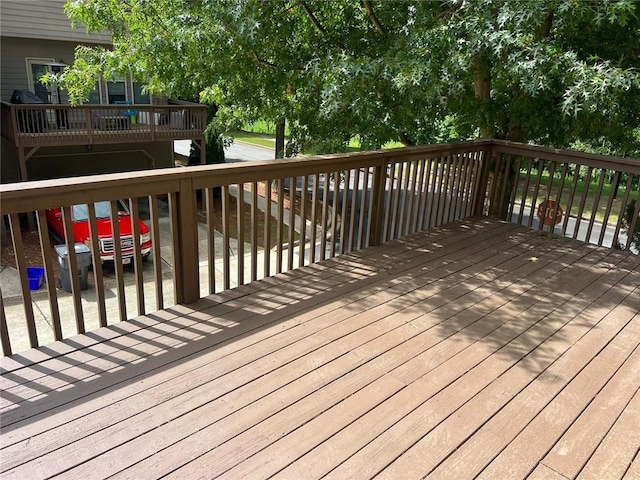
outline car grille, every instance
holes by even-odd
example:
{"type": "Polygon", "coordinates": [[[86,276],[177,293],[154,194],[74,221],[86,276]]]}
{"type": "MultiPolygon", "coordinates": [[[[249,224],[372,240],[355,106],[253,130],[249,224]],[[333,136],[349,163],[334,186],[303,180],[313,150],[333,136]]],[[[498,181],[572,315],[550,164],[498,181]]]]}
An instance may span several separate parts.
{"type": "MultiPolygon", "coordinates": [[[[114,252],[114,243],[112,238],[108,238],[104,239],[101,239],[101,248],[102,252],[109,253],[114,252]]],[[[133,238],[132,236],[121,237],[121,250],[123,251],[132,250],[134,245],[133,238]]]]}

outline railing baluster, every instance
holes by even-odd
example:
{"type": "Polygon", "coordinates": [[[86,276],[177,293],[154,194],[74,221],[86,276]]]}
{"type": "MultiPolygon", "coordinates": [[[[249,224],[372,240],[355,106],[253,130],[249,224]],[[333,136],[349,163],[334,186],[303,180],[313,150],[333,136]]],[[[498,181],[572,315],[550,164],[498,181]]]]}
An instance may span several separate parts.
{"type": "Polygon", "coordinates": [[[405,213],[407,209],[408,194],[412,167],[412,162],[403,162],[403,165],[406,165],[406,169],[404,173],[404,177],[403,179],[400,205],[397,232],[398,230],[398,235],[402,236],[406,235],[406,222],[405,213]]]}
{"type": "Polygon", "coordinates": [[[426,225],[425,229],[429,229],[435,225],[435,219],[439,195],[437,189],[440,173],[442,157],[437,157],[429,160],[432,168],[429,191],[430,189],[430,200],[425,221],[426,225]]]}
{"type": "Polygon", "coordinates": [[[461,184],[463,165],[463,159],[460,154],[455,154],[454,157],[453,171],[451,191],[451,203],[447,220],[449,222],[455,221],[459,207],[461,191],[461,184]]]}
{"type": "Polygon", "coordinates": [[[287,269],[292,271],[294,263],[295,244],[296,218],[296,208],[297,186],[297,177],[291,177],[289,181],[290,182],[289,195],[290,200],[289,203],[289,220],[288,243],[288,251],[287,249],[288,258],[287,269]]]}
{"type": "Polygon", "coordinates": [[[276,244],[277,253],[276,264],[276,273],[282,273],[283,255],[283,236],[284,192],[283,180],[281,177],[277,182],[277,196],[278,200],[277,211],[277,221],[276,244]]]}
{"type": "MultiPolygon", "coordinates": [[[[606,173],[606,169],[603,168],[601,171],[600,177],[596,193],[593,202],[592,210],[586,236],[586,241],[590,243],[590,240],[595,220],[604,184],[606,173]]],[[[606,227],[603,223],[603,229],[606,227]]]]}
{"type": "Polygon", "coordinates": [[[583,192],[581,198],[578,212],[576,218],[575,228],[572,238],[576,240],[579,233],[580,226],[582,222],[583,218],[584,209],[588,195],[589,186],[591,182],[591,178],[593,170],[592,166],[587,168],[587,174],[585,178],[583,192]]]}
{"type": "Polygon", "coordinates": [[[629,251],[633,239],[633,235],[638,225],[640,214],[640,195],[636,195],[636,200],[634,212],[632,216],[632,220],[629,226],[628,230],[627,241],[625,245],[625,250],[629,251]]]}
{"type": "Polygon", "coordinates": [[[342,254],[346,253],[346,228],[349,197],[350,181],[352,180],[350,179],[351,169],[346,169],[345,174],[342,192],[342,206],[340,228],[339,234],[340,238],[339,249],[339,253],[342,254]]]}
{"type": "Polygon", "coordinates": [[[45,211],[39,210],[36,216],[42,255],[45,271],[45,275],[53,330],[55,340],[62,340],[63,336],[58,302],[55,284],[56,285],[53,266],[51,245],[45,211]]]}
{"type": "Polygon", "coordinates": [[[237,200],[236,204],[237,218],[237,251],[236,255],[237,263],[237,279],[236,286],[244,285],[244,243],[244,183],[239,183],[237,186],[237,200]]]}
{"type": "Polygon", "coordinates": [[[464,190],[459,215],[457,219],[465,218],[469,216],[470,208],[473,202],[473,180],[474,164],[475,152],[470,153],[465,153],[464,172],[464,179],[463,186],[464,190]]]}
{"type": "Polygon", "coordinates": [[[2,352],[3,356],[9,356],[13,353],[9,335],[3,297],[1,289],[0,290],[0,345],[2,348],[2,352]]]}
{"type": "Polygon", "coordinates": [[[411,201],[409,205],[409,209],[407,213],[407,224],[406,233],[411,234],[415,232],[415,220],[417,216],[417,198],[419,198],[419,195],[417,195],[418,179],[420,173],[420,169],[422,165],[421,161],[416,160],[412,162],[413,166],[412,176],[411,181],[411,201]]]}
{"type": "MultiPolygon", "coordinates": [[[[618,239],[627,204],[629,200],[632,186],[633,179],[633,175],[629,174],[623,198],[621,202],[620,209],[618,213],[618,220],[616,226],[612,243],[612,247],[616,248],[618,244],[618,239]]],[[[640,198],[638,198],[637,203],[640,204],[640,198]]]]}
{"type": "Polygon", "coordinates": [[[159,219],[159,214],[157,197],[151,194],[148,198],[149,202],[150,220],[151,225],[150,226],[152,242],[152,246],[154,271],[156,302],[156,308],[159,310],[164,308],[164,298],[162,278],[162,262],[160,246],[159,219]]]}
{"type": "Polygon", "coordinates": [[[258,251],[258,199],[257,182],[251,182],[251,281],[256,281],[258,276],[258,267],[257,263],[258,251]]]}
{"type": "Polygon", "coordinates": [[[327,171],[324,175],[323,186],[322,211],[322,229],[321,246],[320,259],[325,261],[326,257],[327,240],[328,232],[327,234],[328,212],[328,205],[329,189],[330,175],[327,171]]]}
{"type": "Polygon", "coordinates": [[[609,196],[608,197],[607,203],[602,224],[602,226],[598,241],[599,246],[603,245],[603,243],[608,224],[611,211],[616,194],[617,187],[619,184],[621,173],[620,171],[616,171],[614,175],[609,196]]]}
{"type": "Polygon", "coordinates": [[[223,246],[223,289],[226,290],[230,288],[231,282],[230,248],[230,222],[229,187],[225,185],[221,187],[222,212],[223,246]]]}
{"type": "MultiPolygon", "coordinates": [[[[390,161],[387,166],[387,172],[388,179],[385,190],[385,207],[384,216],[383,233],[384,231],[383,241],[387,241],[391,239],[390,224],[392,216],[392,199],[394,191],[396,168],[396,164],[392,161],[390,161]]],[[[360,176],[358,175],[358,181],[360,176]]]]}
{"type": "Polygon", "coordinates": [[[359,193],[360,173],[360,168],[354,170],[354,187],[352,193],[351,203],[350,208],[349,235],[349,240],[347,246],[347,251],[348,253],[354,250],[355,246],[355,233],[356,213],[358,209],[358,197],[359,193]]]}
{"type": "Polygon", "coordinates": [[[301,202],[301,207],[300,205],[301,215],[300,241],[299,248],[299,268],[305,265],[306,238],[307,222],[307,208],[308,186],[308,182],[309,178],[307,174],[302,177],[301,202]]]}
{"type": "Polygon", "coordinates": [[[526,207],[526,199],[527,201],[529,187],[531,176],[533,164],[533,159],[530,157],[528,157],[527,162],[527,171],[524,184],[523,186],[521,204],[520,202],[520,207],[517,224],[522,224],[523,220],[524,211],[526,207]]]}
{"type": "Polygon", "coordinates": [[[396,233],[398,226],[398,215],[400,207],[400,198],[402,187],[404,168],[404,162],[394,163],[394,168],[398,169],[396,182],[394,194],[394,200],[392,208],[391,225],[391,229],[390,238],[393,239],[397,238],[396,233]]]}
{"type": "Polygon", "coordinates": [[[337,227],[338,219],[339,197],[339,193],[341,181],[341,177],[340,172],[336,171],[333,175],[333,205],[332,212],[331,235],[330,253],[330,257],[334,257],[336,255],[337,245],[337,235],[338,231],[337,227]]]}
{"type": "Polygon", "coordinates": [[[566,230],[568,225],[568,221],[571,214],[571,208],[572,208],[578,181],[579,179],[581,167],[580,165],[577,165],[575,171],[570,193],[568,199],[566,212],[561,232],[562,236],[566,234],[566,230]]]}
{"type": "Polygon", "coordinates": [[[23,298],[23,304],[27,326],[30,347],[34,348],[39,345],[31,296],[28,283],[28,279],[26,273],[26,265],[24,247],[18,214],[9,214],[10,228],[17,268],[20,275],[20,281],[23,298]]]}
{"type": "Polygon", "coordinates": [[[119,221],[119,208],[118,203],[115,199],[110,202],[111,211],[110,214],[112,230],[114,250],[114,268],[116,276],[117,291],[117,295],[119,307],[120,321],[123,321],[127,319],[126,307],[126,301],[124,285],[124,276],[122,250],[121,247],[119,221]]]}
{"type": "Polygon", "coordinates": [[[515,205],[515,199],[517,192],[520,179],[520,173],[522,165],[522,156],[518,156],[518,157],[515,163],[514,172],[514,181],[511,192],[510,197],[509,203],[507,211],[507,220],[512,221],[514,207],[515,205]]]}
{"type": "MultiPolygon", "coordinates": [[[[556,162],[551,160],[550,165],[549,176],[546,187],[544,202],[548,202],[551,198],[551,194],[555,172],[556,166],[556,162]]],[[[538,230],[542,231],[545,227],[544,222],[544,216],[539,222],[538,230]]],[[[553,226],[550,226],[550,231],[553,231],[553,226]]],[[[557,206],[557,201],[556,204],[557,206]]]]}
{"type": "Polygon", "coordinates": [[[416,199],[416,203],[415,214],[413,220],[411,232],[414,233],[418,231],[418,226],[422,217],[424,213],[424,188],[426,159],[419,160],[419,167],[417,175],[418,177],[418,182],[417,186],[418,194],[416,199]]]}
{"type": "Polygon", "coordinates": [[[312,226],[310,246],[310,263],[315,263],[316,255],[317,229],[318,220],[317,215],[317,199],[319,180],[320,176],[317,172],[313,177],[313,182],[311,204],[311,210],[312,226]]]}
{"type": "Polygon", "coordinates": [[[107,326],[107,315],[103,272],[98,229],[94,203],[89,202],[87,206],[89,231],[90,235],[92,261],[96,292],[96,297],[98,309],[99,323],[101,327],[107,326]]]}
{"type": "Polygon", "coordinates": [[[539,158],[538,168],[538,172],[535,184],[529,218],[527,226],[531,228],[532,226],[535,213],[542,176],[544,169],[545,165],[545,161],[539,158]]]}
{"type": "Polygon", "coordinates": [[[568,168],[568,164],[564,163],[563,166],[559,185],[558,190],[556,196],[556,200],[552,215],[552,224],[550,230],[551,233],[555,232],[557,217],[561,207],[562,196],[564,188],[564,185],[568,168]]]}
{"type": "Polygon", "coordinates": [[[361,200],[361,204],[359,221],[358,234],[358,249],[361,249],[368,245],[368,240],[369,239],[365,238],[366,233],[364,227],[364,220],[366,215],[370,222],[371,216],[371,212],[366,209],[369,192],[369,178],[370,172],[368,167],[366,167],[364,172],[363,185],[363,192],[361,200]]]}
{"type": "Polygon", "coordinates": [[[209,294],[214,294],[216,291],[216,277],[215,272],[216,268],[215,243],[215,222],[214,224],[215,215],[214,188],[206,188],[203,193],[205,197],[205,203],[207,227],[207,254],[208,262],[209,294]]]}
{"type": "Polygon", "coordinates": [[[424,230],[429,227],[430,215],[430,211],[432,204],[433,195],[432,184],[432,168],[434,164],[434,159],[427,159],[426,162],[425,187],[425,192],[423,200],[423,204],[421,216],[420,215],[421,221],[420,230],[424,230]]]}
{"type": "Polygon", "coordinates": [[[271,204],[271,182],[268,180],[263,182],[265,193],[265,211],[264,234],[264,266],[263,264],[264,272],[264,278],[271,276],[271,266],[270,262],[271,258],[271,204]]]}
{"type": "Polygon", "coordinates": [[[130,218],[131,222],[133,242],[134,252],[134,272],[136,280],[137,312],[139,316],[144,315],[146,311],[145,306],[144,284],[143,277],[143,267],[141,251],[138,198],[129,198],[129,205],[131,214],[130,218]]]}
{"type": "Polygon", "coordinates": [[[450,164],[450,156],[447,156],[441,166],[440,177],[438,183],[438,195],[437,208],[435,218],[435,226],[441,225],[447,198],[447,187],[446,183],[448,179],[450,164]]]}

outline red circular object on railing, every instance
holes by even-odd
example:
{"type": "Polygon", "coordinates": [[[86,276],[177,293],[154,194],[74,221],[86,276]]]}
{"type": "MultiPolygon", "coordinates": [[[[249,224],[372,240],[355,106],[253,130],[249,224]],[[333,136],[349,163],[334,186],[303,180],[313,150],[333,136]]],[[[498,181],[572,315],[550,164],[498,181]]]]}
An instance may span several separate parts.
{"type": "Polygon", "coordinates": [[[556,201],[551,199],[547,199],[539,204],[537,210],[537,215],[540,220],[542,220],[544,225],[547,226],[556,225],[561,222],[563,215],[563,209],[556,201]],[[557,212],[554,220],[554,211],[555,213],[557,208],[557,212]]]}

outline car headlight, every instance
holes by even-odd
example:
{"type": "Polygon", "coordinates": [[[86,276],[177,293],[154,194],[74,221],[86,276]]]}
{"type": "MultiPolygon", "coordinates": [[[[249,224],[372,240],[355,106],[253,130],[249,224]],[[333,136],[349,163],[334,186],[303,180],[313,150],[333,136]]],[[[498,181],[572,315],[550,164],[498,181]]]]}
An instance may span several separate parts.
{"type": "Polygon", "coordinates": [[[147,243],[151,241],[151,234],[149,233],[143,233],[142,235],[141,233],[140,240],[141,244],[147,243]]]}

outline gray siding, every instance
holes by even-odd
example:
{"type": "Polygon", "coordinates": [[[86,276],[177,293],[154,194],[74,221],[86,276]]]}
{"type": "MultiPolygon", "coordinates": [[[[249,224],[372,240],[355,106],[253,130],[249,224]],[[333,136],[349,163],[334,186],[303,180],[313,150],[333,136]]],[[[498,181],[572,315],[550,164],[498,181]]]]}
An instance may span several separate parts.
{"type": "Polygon", "coordinates": [[[87,35],[85,28],[81,26],[73,28],[63,9],[66,0],[24,0],[20,1],[8,0],[1,0],[0,5],[0,30],[2,36],[39,39],[69,41],[77,43],[111,44],[111,35],[107,33],[102,33],[87,35]]]}
{"type": "MultiPolygon", "coordinates": [[[[167,141],[149,143],[126,143],[110,145],[93,145],[90,151],[84,146],[42,147],[27,162],[29,180],[36,180],[132,171],[174,167],[173,142],[167,141]]],[[[20,181],[18,154],[14,147],[3,137],[2,142],[1,183],[11,183],[20,181]]]]}
{"type": "MultiPolygon", "coordinates": [[[[29,89],[27,71],[26,58],[45,58],[54,59],[71,65],[74,60],[74,49],[78,43],[59,41],[45,41],[40,40],[3,37],[0,46],[2,62],[0,70],[0,100],[8,102],[14,89],[29,89]]],[[[62,103],[66,103],[66,96],[62,96],[62,103]]]]}

